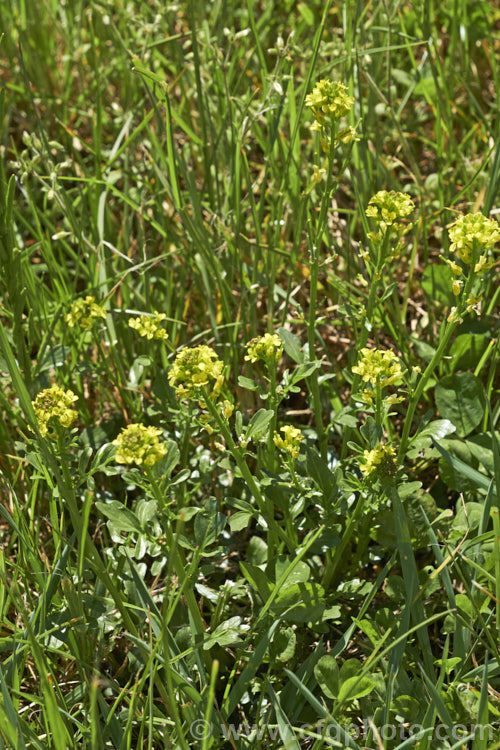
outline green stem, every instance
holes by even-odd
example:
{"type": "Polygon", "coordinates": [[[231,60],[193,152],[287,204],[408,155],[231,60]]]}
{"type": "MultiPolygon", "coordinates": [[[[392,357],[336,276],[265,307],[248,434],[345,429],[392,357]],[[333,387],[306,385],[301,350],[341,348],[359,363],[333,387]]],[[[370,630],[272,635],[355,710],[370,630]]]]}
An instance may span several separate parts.
{"type": "MultiPolygon", "coordinates": [[[[177,544],[176,538],[170,527],[168,520],[164,528],[167,549],[172,558],[173,568],[178,579],[180,586],[183,591],[193,623],[195,631],[195,636],[199,636],[199,642],[203,641],[204,634],[205,630],[202,617],[188,577],[186,573],[186,561],[183,550],[177,544]]],[[[158,503],[158,507],[162,509],[164,505],[164,498],[160,487],[151,469],[145,469],[146,475],[150,483],[154,496],[158,503]]]]}
{"type": "Polygon", "coordinates": [[[447,347],[451,337],[458,325],[458,322],[453,322],[448,324],[437,350],[425,370],[409,402],[398,454],[398,463],[403,461],[408,445],[410,432],[414,415],[421,396],[426,386],[436,367],[439,363],[447,347]]]}
{"type": "Polygon", "coordinates": [[[332,557],[328,560],[323,577],[322,584],[326,591],[334,579],[339,564],[344,558],[347,547],[351,540],[352,536],[365,507],[365,498],[362,494],[357,500],[355,508],[342,537],[340,545],[336,547],[332,557]]]}
{"type": "MultiPolygon", "coordinates": [[[[220,433],[224,439],[227,447],[240,471],[250,491],[256,502],[260,512],[268,525],[269,530],[275,539],[279,538],[284,542],[290,552],[294,550],[295,546],[283,529],[277,523],[274,518],[274,510],[271,502],[266,502],[240,450],[235,443],[225,420],[219,412],[218,407],[204,388],[203,399],[218,428],[220,433]]],[[[274,552],[274,548],[269,550],[270,539],[268,537],[268,554],[274,552]]]]}

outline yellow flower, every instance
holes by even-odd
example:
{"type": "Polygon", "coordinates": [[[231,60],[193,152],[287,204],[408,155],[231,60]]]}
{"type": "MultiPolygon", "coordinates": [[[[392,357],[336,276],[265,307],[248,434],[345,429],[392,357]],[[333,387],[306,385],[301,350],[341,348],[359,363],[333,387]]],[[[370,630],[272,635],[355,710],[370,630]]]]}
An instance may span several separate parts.
{"type": "Polygon", "coordinates": [[[326,116],[330,119],[338,119],[347,114],[351,109],[354,102],[354,98],[348,95],[346,85],[326,79],[321,79],[315,86],[312,92],[306,96],[305,104],[312,109],[313,116],[318,123],[323,124],[326,116]]]}
{"type": "Polygon", "coordinates": [[[278,447],[288,452],[294,459],[298,458],[300,449],[300,444],[304,437],[299,429],[290,425],[285,425],[279,429],[284,434],[284,438],[276,434],[273,437],[274,444],[278,447]]]}
{"type": "Polygon", "coordinates": [[[43,437],[49,433],[49,421],[55,419],[65,428],[70,427],[79,414],[70,406],[79,398],[70,390],[65,391],[58,386],[53,386],[40,392],[32,403],[37,420],[40,433],[43,437]]]}
{"type": "Polygon", "coordinates": [[[138,423],[133,423],[122,429],[119,435],[112,443],[116,448],[115,459],[117,463],[124,464],[128,464],[143,465],[147,467],[151,467],[156,463],[168,452],[165,443],[159,441],[159,436],[162,434],[160,429],[138,423]]]}
{"type": "MultiPolygon", "coordinates": [[[[457,254],[460,259],[465,263],[470,263],[472,259],[472,253],[474,245],[485,252],[487,256],[496,243],[500,241],[500,226],[494,219],[490,219],[479,213],[461,215],[449,228],[448,232],[451,243],[450,248],[451,252],[457,254]]],[[[484,258],[483,265],[488,261],[484,258]]]]}
{"type": "Polygon", "coordinates": [[[259,360],[269,362],[272,360],[278,361],[283,353],[283,345],[281,340],[278,335],[267,333],[261,337],[257,337],[248,342],[246,346],[248,354],[245,356],[245,360],[250,360],[253,364],[259,360]]]}
{"type": "Polygon", "coordinates": [[[138,331],[139,334],[149,340],[154,339],[164,339],[168,337],[166,330],[160,327],[162,321],[166,319],[166,314],[162,313],[155,313],[152,315],[143,315],[133,318],[129,318],[128,324],[132,328],[138,331]]]}
{"type": "Polygon", "coordinates": [[[393,352],[389,350],[373,349],[364,348],[360,351],[362,356],[358,364],[352,368],[352,372],[359,375],[364,382],[369,382],[374,386],[378,385],[382,387],[386,387],[395,383],[401,379],[402,375],[402,371],[400,362],[393,352]]]}
{"type": "Polygon", "coordinates": [[[202,398],[204,389],[210,392],[213,398],[217,397],[222,387],[224,381],[223,374],[223,363],[217,356],[214,350],[204,344],[193,348],[184,348],[178,355],[168,375],[169,384],[175,388],[178,397],[190,400],[198,400],[203,408],[202,398]]]}
{"type": "Polygon", "coordinates": [[[225,399],[222,403],[222,411],[226,419],[229,419],[232,415],[234,411],[234,406],[229,400],[225,399]]]}
{"type": "Polygon", "coordinates": [[[65,321],[68,323],[69,327],[73,327],[78,324],[81,327],[87,330],[91,329],[97,319],[106,319],[106,313],[105,308],[97,304],[93,296],[89,295],[84,298],[76,300],[72,305],[70,310],[65,317],[65,321]]]}
{"type": "MultiPolygon", "coordinates": [[[[413,201],[407,194],[399,192],[381,190],[374,195],[369,201],[366,211],[366,215],[373,219],[384,233],[388,228],[392,228],[400,235],[404,234],[411,229],[412,224],[406,224],[402,221],[413,212],[415,207],[413,201]]],[[[375,240],[380,237],[372,233],[375,240]]]]}
{"type": "Polygon", "coordinates": [[[391,446],[379,444],[377,447],[369,451],[365,449],[363,456],[360,457],[360,468],[364,475],[368,476],[375,473],[385,476],[390,476],[394,474],[396,467],[393,459],[396,454],[395,449],[391,446]]]}

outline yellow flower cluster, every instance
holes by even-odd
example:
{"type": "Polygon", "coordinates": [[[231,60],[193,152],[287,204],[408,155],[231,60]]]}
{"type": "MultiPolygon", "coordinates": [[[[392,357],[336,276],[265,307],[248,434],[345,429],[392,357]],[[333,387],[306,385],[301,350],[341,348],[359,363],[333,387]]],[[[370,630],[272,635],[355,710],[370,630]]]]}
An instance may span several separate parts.
{"type": "Polygon", "coordinates": [[[326,119],[338,119],[347,114],[351,109],[354,102],[354,98],[348,95],[346,85],[326,79],[321,79],[315,86],[312,92],[306,96],[305,104],[312,109],[313,116],[320,125],[324,124],[326,119]]]}
{"type": "Polygon", "coordinates": [[[204,406],[200,399],[204,396],[201,390],[205,389],[210,392],[212,397],[217,397],[223,385],[223,363],[217,356],[216,352],[211,348],[205,345],[201,345],[197,347],[181,349],[168,375],[169,384],[175,388],[177,396],[182,399],[199,400],[200,405],[204,406]]]}
{"type": "Polygon", "coordinates": [[[294,459],[298,458],[300,449],[300,444],[304,437],[299,429],[290,425],[285,425],[279,429],[284,434],[284,438],[276,434],[273,437],[274,444],[278,447],[288,452],[294,459]]]}
{"type": "Polygon", "coordinates": [[[72,305],[70,310],[65,317],[65,321],[68,323],[69,327],[73,327],[78,324],[83,329],[90,330],[97,319],[106,319],[106,313],[105,308],[97,304],[93,296],[89,295],[84,298],[76,300],[72,305]]]}
{"type": "Polygon", "coordinates": [[[261,359],[266,362],[273,360],[278,361],[283,353],[283,345],[281,340],[278,335],[267,333],[261,337],[256,337],[246,344],[246,348],[248,353],[244,359],[254,363],[261,359]]]}
{"type": "Polygon", "coordinates": [[[494,245],[500,241],[500,227],[497,221],[490,219],[479,213],[461,215],[449,228],[450,251],[454,253],[465,263],[471,263],[474,246],[483,253],[478,259],[474,271],[478,272],[492,266],[493,262],[488,256],[494,245]]]}
{"type": "MultiPolygon", "coordinates": [[[[381,233],[385,233],[389,227],[401,236],[406,233],[411,229],[412,224],[407,224],[402,221],[413,212],[415,207],[413,201],[407,194],[399,192],[380,190],[369,201],[366,211],[366,215],[374,220],[379,227],[381,233]]],[[[371,234],[373,240],[376,241],[381,239],[381,234],[371,234]]]]}
{"type": "Polygon", "coordinates": [[[391,446],[379,444],[377,447],[369,451],[365,449],[363,456],[360,457],[360,467],[365,477],[375,473],[385,476],[392,476],[395,472],[395,465],[394,458],[396,454],[395,449],[391,446]]]}
{"type": "Polygon", "coordinates": [[[71,390],[65,391],[58,386],[53,386],[40,392],[32,403],[37,420],[40,433],[43,437],[49,433],[49,422],[53,419],[57,420],[61,426],[68,428],[74,422],[78,415],[76,411],[72,408],[72,404],[79,399],[71,390]]]}
{"type": "Polygon", "coordinates": [[[134,464],[140,466],[150,467],[157,463],[168,452],[165,443],[159,441],[159,436],[162,434],[160,429],[138,423],[133,423],[122,429],[119,435],[112,443],[116,448],[115,459],[117,463],[124,464],[134,464]]]}
{"type": "Polygon", "coordinates": [[[358,364],[352,368],[352,372],[359,375],[364,382],[369,382],[374,386],[378,385],[382,387],[386,387],[395,383],[401,379],[402,373],[401,365],[398,359],[393,352],[389,350],[373,349],[364,348],[360,351],[362,356],[358,364]]]}
{"type": "MultiPolygon", "coordinates": [[[[493,267],[495,263],[492,253],[494,245],[500,241],[500,225],[493,219],[489,219],[480,213],[461,215],[449,228],[450,250],[465,264],[474,263],[473,274],[477,277],[473,284],[473,289],[465,301],[466,306],[452,307],[448,316],[448,322],[461,322],[463,313],[472,312],[477,309],[483,297],[480,292],[481,282],[480,276],[483,272],[493,267]]],[[[467,273],[456,261],[445,258],[455,277],[452,281],[452,290],[454,295],[458,297],[464,287],[464,281],[461,276],[467,277],[467,273]]]]}
{"type": "Polygon", "coordinates": [[[129,318],[128,324],[132,328],[138,331],[139,334],[149,340],[153,339],[164,339],[168,338],[167,331],[161,327],[161,322],[167,318],[166,314],[162,313],[156,313],[152,315],[143,315],[133,318],[129,318]]]}

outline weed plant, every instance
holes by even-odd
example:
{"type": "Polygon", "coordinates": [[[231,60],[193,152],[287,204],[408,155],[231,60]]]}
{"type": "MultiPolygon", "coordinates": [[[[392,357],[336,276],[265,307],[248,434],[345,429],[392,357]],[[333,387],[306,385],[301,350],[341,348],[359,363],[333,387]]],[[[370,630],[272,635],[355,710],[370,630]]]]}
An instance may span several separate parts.
{"type": "Polygon", "coordinates": [[[0,515],[0,747],[45,750],[128,748],[318,750],[329,748],[500,748],[500,484],[498,322],[500,225],[496,221],[500,167],[498,102],[499,11],[485,0],[339,2],[148,0],[0,0],[1,121],[0,200],[0,515]]]}

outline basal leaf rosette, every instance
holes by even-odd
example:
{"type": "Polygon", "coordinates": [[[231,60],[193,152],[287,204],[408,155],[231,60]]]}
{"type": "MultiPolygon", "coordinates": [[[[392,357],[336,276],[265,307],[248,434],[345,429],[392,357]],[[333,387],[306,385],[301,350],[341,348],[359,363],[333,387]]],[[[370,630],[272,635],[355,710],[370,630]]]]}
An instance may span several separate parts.
{"type": "Polygon", "coordinates": [[[182,400],[193,401],[198,401],[200,407],[204,408],[205,393],[213,399],[217,400],[224,383],[223,370],[223,363],[211,347],[204,345],[196,347],[182,349],[176,358],[168,375],[169,384],[175,389],[177,397],[182,400]]]}
{"type": "Polygon", "coordinates": [[[72,404],[78,400],[78,396],[74,394],[71,390],[65,390],[56,385],[40,392],[32,403],[37,420],[39,431],[42,436],[47,436],[52,437],[56,434],[48,428],[58,425],[68,429],[78,417],[77,411],[72,408],[72,404]]]}
{"type": "Polygon", "coordinates": [[[161,430],[152,426],[147,426],[140,423],[133,423],[122,429],[119,435],[112,443],[116,448],[115,457],[115,461],[120,464],[133,464],[138,466],[151,467],[163,458],[167,451],[166,443],[160,442],[161,430]]]}

